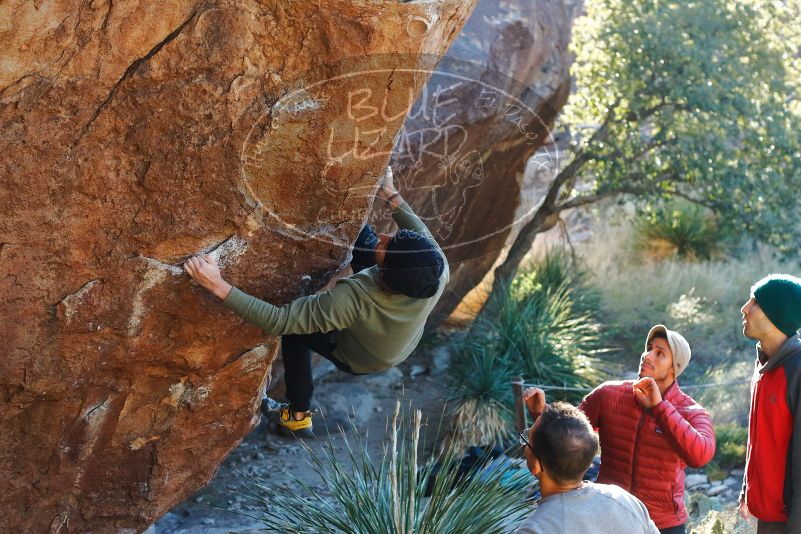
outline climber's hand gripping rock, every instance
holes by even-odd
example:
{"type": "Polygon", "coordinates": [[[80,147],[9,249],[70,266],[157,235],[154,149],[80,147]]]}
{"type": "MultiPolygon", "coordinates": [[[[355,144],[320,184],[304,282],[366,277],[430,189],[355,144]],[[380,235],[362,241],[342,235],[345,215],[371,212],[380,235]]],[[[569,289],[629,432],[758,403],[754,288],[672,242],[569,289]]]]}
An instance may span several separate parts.
{"type": "Polygon", "coordinates": [[[189,258],[183,264],[184,270],[200,285],[221,299],[225,299],[232,287],[232,286],[223,279],[220,272],[219,266],[216,260],[208,255],[197,255],[189,258]]]}

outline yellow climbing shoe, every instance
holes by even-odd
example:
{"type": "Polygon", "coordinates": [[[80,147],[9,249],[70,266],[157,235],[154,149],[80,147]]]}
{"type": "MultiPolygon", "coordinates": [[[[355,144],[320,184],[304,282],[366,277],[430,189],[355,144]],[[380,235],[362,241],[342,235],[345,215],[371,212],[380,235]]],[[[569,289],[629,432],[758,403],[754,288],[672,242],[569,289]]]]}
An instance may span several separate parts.
{"type": "Polygon", "coordinates": [[[312,412],[308,410],[304,415],[303,419],[297,420],[292,416],[289,405],[283,405],[279,411],[279,416],[277,426],[279,433],[287,436],[300,437],[313,437],[312,412]]]}

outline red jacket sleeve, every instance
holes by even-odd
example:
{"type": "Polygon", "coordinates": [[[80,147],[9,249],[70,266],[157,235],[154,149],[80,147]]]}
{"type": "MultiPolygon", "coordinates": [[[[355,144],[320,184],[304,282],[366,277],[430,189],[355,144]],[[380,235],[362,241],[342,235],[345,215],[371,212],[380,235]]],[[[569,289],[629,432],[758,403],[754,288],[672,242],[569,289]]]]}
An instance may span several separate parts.
{"type": "Polygon", "coordinates": [[[605,386],[603,385],[597,387],[585,397],[579,405],[579,409],[586,415],[594,429],[597,431],[600,427],[600,415],[602,411],[602,398],[603,394],[602,389],[605,386]]]}
{"type": "Polygon", "coordinates": [[[698,468],[708,463],[714,457],[716,442],[714,430],[710,416],[704,409],[697,405],[692,408],[688,418],[684,417],[673,404],[665,399],[652,409],[652,413],[660,427],[671,442],[674,449],[688,465],[694,468],[698,468]]]}

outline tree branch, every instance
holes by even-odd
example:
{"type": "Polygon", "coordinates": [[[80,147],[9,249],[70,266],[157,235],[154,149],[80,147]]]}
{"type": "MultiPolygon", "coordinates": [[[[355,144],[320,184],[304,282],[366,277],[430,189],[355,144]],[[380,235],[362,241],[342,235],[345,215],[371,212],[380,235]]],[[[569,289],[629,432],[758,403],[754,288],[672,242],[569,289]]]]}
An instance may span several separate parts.
{"type": "Polygon", "coordinates": [[[654,135],[648,143],[646,143],[640,151],[626,160],[629,162],[633,162],[640,159],[651,150],[655,148],[664,146],[670,142],[664,139],[666,132],[666,128],[663,127],[654,135]]]}
{"type": "Polygon", "coordinates": [[[571,198],[559,205],[556,209],[560,212],[566,210],[572,209],[594,203],[604,198],[621,194],[616,190],[614,191],[609,191],[602,193],[595,194],[581,195],[571,198]]]}
{"type": "Polygon", "coordinates": [[[571,198],[555,207],[557,212],[580,207],[594,203],[605,198],[621,195],[639,195],[646,194],[648,190],[642,187],[623,187],[609,190],[603,192],[576,196],[571,198]]]}
{"type": "Polygon", "coordinates": [[[620,98],[617,98],[613,104],[611,105],[603,122],[595,131],[587,142],[575,155],[569,164],[559,173],[550,186],[545,199],[542,205],[552,204],[556,202],[558,198],[560,190],[565,183],[574,178],[585,163],[590,160],[590,155],[587,151],[590,146],[597,142],[605,140],[609,133],[609,128],[615,118],[615,112],[620,102],[620,98]]]}
{"type": "Polygon", "coordinates": [[[653,106],[642,111],[642,113],[637,115],[637,120],[642,121],[652,116],[657,112],[665,108],[673,108],[680,111],[690,111],[690,109],[687,105],[681,104],[674,102],[667,102],[662,96],[661,102],[653,106]]]}
{"type": "Polygon", "coordinates": [[[688,194],[677,190],[669,192],[671,194],[683,198],[694,204],[702,206],[714,211],[720,210],[720,205],[714,202],[702,199],[695,198],[688,194]]]}

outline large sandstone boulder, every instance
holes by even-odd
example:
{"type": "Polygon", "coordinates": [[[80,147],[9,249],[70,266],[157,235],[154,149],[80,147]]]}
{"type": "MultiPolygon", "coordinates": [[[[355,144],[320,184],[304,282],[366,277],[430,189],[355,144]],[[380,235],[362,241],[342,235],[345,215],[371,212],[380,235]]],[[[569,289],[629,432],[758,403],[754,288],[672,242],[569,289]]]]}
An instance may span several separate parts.
{"type": "Polygon", "coordinates": [[[428,325],[432,327],[449,314],[469,291],[479,283],[498,257],[512,231],[523,224],[535,207],[520,213],[522,183],[527,162],[535,154],[533,163],[542,173],[555,175],[561,155],[549,135],[554,119],[565,102],[570,90],[569,69],[573,58],[568,48],[573,20],[581,10],[581,0],[479,0],[470,18],[431,78],[406,122],[393,155],[393,162],[400,188],[416,207],[442,246],[451,264],[451,281],[428,325]]]}
{"type": "Polygon", "coordinates": [[[349,259],[349,248],[368,212],[370,195],[409,107],[425,82],[433,60],[441,56],[473,8],[470,0],[442,0],[406,3],[372,0],[101,1],[91,2],[11,0],[0,5],[0,211],[0,477],[6,482],[0,498],[0,532],[116,532],[140,530],[210,479],[222,458],[255,425],[259,393],[265,387],[276,350],[275,340],[244,324],[183,274],[179,265],[189,255],[204,251],[220,259],[225,277],[245,290],[279,304],[317,289],[349,259]]]}

